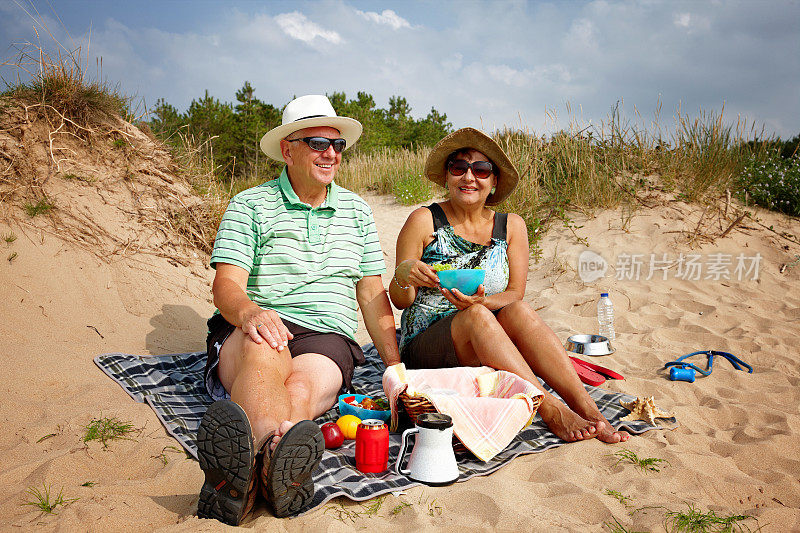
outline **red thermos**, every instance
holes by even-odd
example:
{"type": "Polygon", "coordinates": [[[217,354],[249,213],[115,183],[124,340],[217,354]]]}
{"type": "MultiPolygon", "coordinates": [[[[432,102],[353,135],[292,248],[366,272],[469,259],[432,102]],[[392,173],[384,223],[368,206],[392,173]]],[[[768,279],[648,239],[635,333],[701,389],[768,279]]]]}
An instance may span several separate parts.
{"type": "Polygon", "coordinates": [[[359,425],[356,434],[355,450],[356,466],[359,471],[366,473],[378,473],[386,471],[388,467],[389,439],[389,432],[387,427],[382,420],[372,419],[365,419],[359,425]]]}

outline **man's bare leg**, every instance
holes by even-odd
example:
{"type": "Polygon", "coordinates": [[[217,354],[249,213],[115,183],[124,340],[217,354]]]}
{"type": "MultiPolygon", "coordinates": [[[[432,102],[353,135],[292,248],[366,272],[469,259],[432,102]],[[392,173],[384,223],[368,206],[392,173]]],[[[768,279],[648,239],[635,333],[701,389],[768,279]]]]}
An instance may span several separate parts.
{"type": "Polygon", "coordinates": [[[231,400],[245,411],[253,433],[253,440],[256,450],[260,450],[264,442],[271,436],[269,450],[265,450],[263,466],[260,472],[262,492],[269,502],[276,516],[287,516],[301,510],[313,496],[314,488],[312,474],[322,456],[324,445],[320,430],[311,420],[334,405],[343,380],[339,367],[325,355],[311,353],[292,358],[287,349],[276,351],[264,343],[257,344],[238,327],[226,340],[221,350],[218,371],[221,383],[231,392],[231,400]]]}
{"type": "Polygon", "coordinates": [[[278,352],[266,343],[257,344],[239,328],[236,328],[226,340],[221,348],[218,375],[223,386],[230,392],[232,400],[243,408],[250,421],[256,446],[259,449],[267,437],[277,430],[281,422],[289,419],[291,408],[291,400],[285,384],[291,372],[291,356],[287,348],[278,352]]]}
{"type": "MultiPolygon", "coordinates": [[[[231,399],[244,409],[251,423],[257,448],[274,432],[280,438],[298,421],[317,417],[334,405],[343,380],[339,367],[329,358],[321,354],[307,353],[291,359],[288,349],[277,352],[265,343],[257,344],[238,327],[226,340],[221,350],[218,371],[221,383],[231,394],[231,399]]],[[[273,439],[273,448],[280,439],[273,439]]]]}
{"type": "Polygon", "coordinates": [[[298,421],[307,419],[311,420],[323,414],[335,404],[343,382],[343,378],[339,367],[329,358],[321,354],[309,353],[297,356],[291,360],[291,372],[285,383],[291,406],[289,416],[279,424],[276,433],[277,439],[273,439],[273,448],[277,443],[279,437],[283,435],[298,421]]]}

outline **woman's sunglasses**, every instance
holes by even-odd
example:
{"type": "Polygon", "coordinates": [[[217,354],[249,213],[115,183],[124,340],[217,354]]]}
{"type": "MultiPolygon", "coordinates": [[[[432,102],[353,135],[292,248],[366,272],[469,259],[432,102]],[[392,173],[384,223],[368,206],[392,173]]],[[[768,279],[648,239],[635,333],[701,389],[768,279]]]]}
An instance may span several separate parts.
{"type": "Polygon", "coordinates": [[[456,159],[448,162],[448,169],[453,176],[461,176],[466,173],[468,169],[471,169],[474,177],[482,179],[487,178],[493,173],[493,164],[487,161],[478,161],[471,163],[462,159],[456,159]]]}
{"type": "Polygon", "coordinates": [[[333,145],[333,148],[336,153],[340,153],[346,148],[346,140],[342,138],[332,139],[321,137],[303,137],[305,138],[291,139],[286,139],[290,142],[301,141],[306,143],[311,149],[319,152],[323,152],[327,150],[329,146],[333,145]]]}

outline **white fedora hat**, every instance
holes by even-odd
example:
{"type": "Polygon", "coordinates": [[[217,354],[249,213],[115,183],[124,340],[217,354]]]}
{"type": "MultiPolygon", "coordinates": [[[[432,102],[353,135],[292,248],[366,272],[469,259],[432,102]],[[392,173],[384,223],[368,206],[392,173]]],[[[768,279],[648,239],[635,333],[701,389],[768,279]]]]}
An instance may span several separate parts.
{"type": "Polygon", "coordinates": [[[356,120],[348,117],[339,117],[327,97],[323,95],[307,95],[296,98],[285,106],[282,117],[282,125],[272,129],[263,136],[260,142],[260,146],[263,152],[273,159],[283,161],[280,145],[280,140],[292,133],[305,128],[320,126],[328,126],[336,129],[340,132],[340,136],[346,140],[346,148],[353,146],[362,133],[362,124],[356,120]]]}

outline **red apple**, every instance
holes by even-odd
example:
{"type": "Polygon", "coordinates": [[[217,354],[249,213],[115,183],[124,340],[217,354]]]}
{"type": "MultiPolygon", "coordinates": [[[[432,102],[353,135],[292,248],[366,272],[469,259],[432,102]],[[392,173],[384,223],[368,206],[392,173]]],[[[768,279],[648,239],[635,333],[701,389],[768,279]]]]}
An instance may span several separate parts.
{"type": "Polygon", "coordinates": [[[325,441],[325,448],[332,449],[340,447],[344,441],[344,436],[338,425],[334,422],[330,422],[323,424],[320,428],[325,441]]]}

